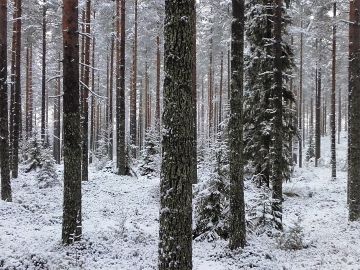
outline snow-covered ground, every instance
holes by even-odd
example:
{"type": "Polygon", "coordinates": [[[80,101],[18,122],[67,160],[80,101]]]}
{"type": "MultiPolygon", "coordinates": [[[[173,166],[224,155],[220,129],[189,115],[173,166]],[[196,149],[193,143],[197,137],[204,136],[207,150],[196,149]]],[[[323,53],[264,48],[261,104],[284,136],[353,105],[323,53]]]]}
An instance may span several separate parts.
{"type": "MultiPolygon", "coordinates": [[[[159,179],[120,177],[110,173],[97,172],[91,168],[89,182],[83,184],[83,241],[67,248],[61,245],[62,186],[39,190],[34,174],[21,174],[20,178],[12,182],[13,190],[13,203],[0,202],[0,269],[101,269],[142,270],[157,269],[158,222],[159,200],[159,179]]],[[[342,137],[342,144],[338,146],[338,180],[332,181],[330,176],[329,155],[330,138],[326,137],[323,142],[321,166],[315,169],[312,164],[296,170],[292,181],[284,185],[285,198],[284,207],[284,220],[285,228],[289,228],[300,218],[300,224],[304,229],[306,248],[298,251],[285,251],[278,248],[277,239],[266,236],[248,235],[248,246],[243,250],[232,252],[228,249],[226,241],[204,242],[194,242],[194,270],[263,269],[340,269],[360,269],[360,223],[349,223],[346,201],[346,138],[342,137]]]]}

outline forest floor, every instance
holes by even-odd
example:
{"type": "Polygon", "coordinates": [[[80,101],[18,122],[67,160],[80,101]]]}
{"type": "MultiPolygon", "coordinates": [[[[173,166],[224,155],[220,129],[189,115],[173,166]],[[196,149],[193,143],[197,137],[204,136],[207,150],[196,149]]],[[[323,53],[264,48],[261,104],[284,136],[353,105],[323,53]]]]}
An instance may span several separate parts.
{"type": "MultiPolygon", "coordinates": [[[[0,269],[95,269],[144,270],[157,269],[158,222],[159,204],[159,179],[119,177],[109,172],[98,172],[92,167],[90,173],[90,181],[83,184],[83,240],[75,245],[66,247],[61,245],[62,185],[39,190],[35,174],[21,173],[20,177],[12,182],[13,192],[13,203],[0,202],[0,269]]],[[[227,241],[206,242],[194,241],[193,261],[195,270],[270,269],[324,269],[329,270],[360,269],[360,222],[349,223],[346,199],[346,137],[341,136],[342,144],[337,145],[338,177],[337,181],[332,181],[330,175],[330,138],[323,138],[322,158],[318,169],[311,164],[305,164],[304,168],[295,170],[292,180],[284,185],[285,200],[284,205],[284,226],[286,230],[299,220],[304,234],[305,249],[296,251],[286,251],[279,248],[277,238],[262,235],[248,234],[248,246],[242,251],[232,252],[227,248],[227,241]]]]}

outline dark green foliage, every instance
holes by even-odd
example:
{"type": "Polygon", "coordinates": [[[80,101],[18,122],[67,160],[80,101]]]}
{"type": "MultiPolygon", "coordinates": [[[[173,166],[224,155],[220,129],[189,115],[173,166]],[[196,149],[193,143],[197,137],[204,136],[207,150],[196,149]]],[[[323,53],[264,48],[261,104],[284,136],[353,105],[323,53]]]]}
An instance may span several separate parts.
{"type": "Polygon", "coordinates": [[[22,158],[26,167],[25,172],[28,173],[32,171],[36,171],[39,188],[46,188],[54,186],[59,184],[58,174],[55,169],[55,161],[53,157],[50,149],[42,145],[36,134],[22,142],[22,151],[23,153],[22,158]]]}
{"type": "Polygon", "coordinates": [[[195,227],[193,233],[194,239],[212,241],[220,238],[227,239],[229,232],[228,224],[229,196],[229,165],[228,160],[226,143],[219,143],[215,147],[217,150],[213,152],[209,160],[213,160],[212,164],[211,164],[214,169],[207,181],[199,183],[195,189],[194,201],[195,207],[195,227]]]}
{"type": "Polygon", "coordinates": [[[315,147],[314,142],[312,134],[309,139],[309,141],[308,146],[309,144],[306,154],[306,161],[308,162],[313,158],[315,157],[315,147]]]}
{"type": "Polygon", "coordinates": [[[144,148],[141,152],[141,158],[139,166],[139,171],[142,176],[157,176],[160,172],[161,157],[160,154],[160,135],[158,131],[154,127],[150,127],[145,134],[145,141],[144,148]]]}
{"type": "MultiPolygon", "coordinates": [[[[273,39],[273,25],[272,21],[273,11],[271,5],[267,4],[269,1],[251,0],[248,4],[247,22],[246,35],[249,42],[248,54],[245,58],[246,66],[245,105],[244,107],[245,127],[245,150],[246,159],[253,168],[253,174],[260,178],[258,182],[265,185],[270,186],[270,182],[274,160],[280,158],[274,156],[273,146],[273,141],[274,135],[278,133],[282,134],[283,142],[283,153],[281,159],[283,179],[289,179],[291,171],[291,139],[295,135],[296,129],[294,122],[295,113],[291,106],[294,101],[293,93],[288,89],[285,82],[289,79],[287,75],[293,66],[293,55],[291,47],[287,44],[286,39],[282,42],[283,65],[282,110],[283,126],[277,127],[274,122],[276,110],[274,102],[275,98],[274,65],[273,39]]],[[[288,17],[284,14],[283,25],[283,33],[284,37],[286,33],[286,27],[290,22],[288,17]]]]}

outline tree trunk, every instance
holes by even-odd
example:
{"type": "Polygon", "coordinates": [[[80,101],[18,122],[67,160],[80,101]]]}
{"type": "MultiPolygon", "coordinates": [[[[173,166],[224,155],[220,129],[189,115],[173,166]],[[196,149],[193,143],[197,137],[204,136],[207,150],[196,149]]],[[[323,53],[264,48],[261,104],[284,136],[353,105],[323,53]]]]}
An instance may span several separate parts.
{"type": "MultiPolygon", "coordinates": [[[[315,123],[316,121],[315,128],[315,167],[319,166],[318,165],[318,160],[321,156],[321,93],[322,89],[321,82],[321,67],[316,66],[316,106],[315,115],[316,113],[315,119],[316,117],[315,123]]],[[[320,61],[318,61],[318,62],[320,66],[320,61]]],[[[317,40],[316,43],[317,45],[317,40]]]]}
{"type": "Polygon", "coordinates": [[[46,19],[46,13],[47,9],[46,4],[47,6],[46,0],[44,0],[43,6],[42,23],[42,82],[41,87],[42,91],[41,100],[41,135],[42,143],[45,144],[46,140],[46,109],[47,111],[46,104],[46,46],[47,48],[46,39],[46,32],[47,28],[46,19]]]}
{"type": "Polygon", "coordinates": [[[244,4],[244,0],[232,0],[233,13],[232,30],[231,57],[231,83],[230,106],[229,139],[230,186],[230,235],[229,244],[231,249],[242,248],[245,246],[246,240],[245,215],[244,188],[244,184],[243,180],[244,170],[243,141],[243,94],[244,54],[244,12],[245,8],[244,4]]]}
{"type": "Polygon", "coordinates": [[[156,59],[157,57],[156,66],[157,66],[156,73],[156,116],[156,123],[159,134],[160,134],[161,126],[161,117],[160,98],[160,73],[161,63],[160,44],[160,38],[158,34],[157,39],[157,52],[156,59]]]}
{"type": "Polygon", "coordinates": [[[348,130],[349,128],[348,155],[348,184],[349,192],[349,217],[350,221],[354,221],[359,220],[360,216],[360,157],[360,125],[359,121],[360,117],[360,112],[359,108],[360,104],[360,28],[360,19],[359,15],[360,5],[360,0],[350,1],[350,9],[349,40],[349,123],[348,130]]]}
{"type": "Polygon", "coordinates": [[[181,2],[165,0],[165,9],[164,39],[165,49],[164,58],[165,65],[164,69],[166,76],[164,82],[164,102],[163,125],[165,130],[169,131],[164,134],[162,144],[163,157],[161,179],[161,202],[160,221],[159,270],[192,270],[192,186],[194,174],[193,169],[193,156],[194,141],[192,136],[195,125],[193,116],[195,103],[193,93],[193,77],[194,59],[193,50],[189,50],[193,45],[194,25],[192,21],[195,14],[195,0],[186,0],[181,2]]]}
{"type": "Polygon", "coordinates": [[[110,59],[110,69],[109,88],[109,124],[110,128],[109,133],[109,156],[110,160],[113,160],[113,111],[113,83],[114,63],[114,38],[112,35],[111,40],[110,59]]]}
{"type": "Polygon", "coordinates": [[[118,41],[116,45],[117,58],[116,85],[116,121],[117,143],[117,166],[119,175],[126,175],[127,173],[126,143],[125,140],[125,38],[126,40],[125,31],[125,0],[117,0],[117,39],[118,41]]]}
{"type": "Polygon", "coordinates": [[[282,230],[282,183],[283,181],[282,166],[281,162],[283,153],[282,144],[283,115],[282,117],[283,107],[282,100],[283,74],[282,49],[281,45],[282,41],[282,18],[283,0],[274,0],[274,85],[274,106],[276,111],[274,115],[274,127],[276,130],[274,136],[274,160],[272,166],[273,176],[272,174],[273,196],[272,194],[273,201],[272,208],[275,219],[277,229],[282,230]]]}
{"type": "Polygon", "coordinates": [[[84,46],[83,50],[84,54],[84,62],[83,85],[81,94],[82,108],[82,178],[81,176],[82,181],[88,181],[88,174],[89,146],[88,139],[89,141],[89,136],[88,132],[89,128],[89,99],[90,79],[90,50],[91,40],[90,36],[91,30],[90,31],[91,13],[91,0],[87,0],[86,2],[84,22],[85,28],[84,46]]]}
{"type": "Polygon", "coordinates": [[[9,154],[9,137],[8,114],[8,105],[7,82],[7,0],[0,0],[0,157],[1,179],[1,199],[5,201],[11,202],[12,200],[10,177],[9,154]]]}
{"type": "Polygon", "coordinates": [[[57,164],[60,164],[61,160],[61,153],[60,155],[61,149],[61,98],[61,77],[60,79],[61,71],[61,55],[59,52],[58,71],[59,77],[57,80],[57,85],[55,95],[56,97],[54,101],[54,124],[53,155],[55,160],[57,164]]]}
{"type": "MultiPolygon", "coordinates": [[[[332,80],[331,103],[331,112],[330,116],[331,136],[331,161],[332,175],[331,173],[332,180],[336,180],[336,25],[335,21],[334,22],[333,29],[332,52],[332,80]]],[[[334,20],[336,19],[336,3],[334,3],[333,6],[333,16],[334,20]]]]}
{"type": "Polygon", "coordinates": [[[132,75],[131,89],[130,98],[130,142],[132,149],[132,157],[136,159],[136,143],[137,133],[136,135],[137,123],[136,115],[137,113],[137,57],[138,35],[138,4],[137,0],[135,0],[135,14],[134,37],[133,52],[132,75]]]}
{"type": "MultiPolygon", "coordinates": [[[[299,133],[299,153],[298,162],[300,169],[302,166],[302,156],[303,136],[303,119],[302,115],[303,111],[302,112],[303,100],[303,34],[301,31],[300,38],[300,79],[299,92],[298,113],[298,121],[299,127],[298,125],[299,133]]],[[[303,27],[303,23],[301,18],[301,28],[303,27]]]]}
{"type": "Polygon", "coordinates": [[[81,132],[79,94],[79,55],[78,10],[78,0],[64,0],[63,5],[63,89],[64,93],[63,100],[64,147],[64,198],[63,209],[62,240],[63,244],[70,244],[76,241],[80,240],[82,231],[81,203],[81,132]]]}

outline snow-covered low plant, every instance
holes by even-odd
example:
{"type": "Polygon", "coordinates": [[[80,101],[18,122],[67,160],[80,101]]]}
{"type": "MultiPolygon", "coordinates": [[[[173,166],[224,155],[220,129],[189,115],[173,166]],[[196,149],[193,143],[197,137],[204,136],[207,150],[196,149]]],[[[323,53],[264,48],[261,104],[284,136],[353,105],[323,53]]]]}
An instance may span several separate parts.
{"type": "Polygon", "coordinates": [[[294,224],[294,225],[287,230],[282,233],[278,239],[278,245],[280,249],[287,250],[300,250],[306,247],[304,243],[304,235],[303,228],[301,225],[301,220],[299,217],[298,219],[294,224]]]}
{"type": "Polygon", "coordinates": [[[213,241],[220,238],[226,239],[228,236],[228,221],[227,223],[229,204],[228,194],[229,182],[229,170],[226,153],[226,143],[217,143],[216,148],[218,149],[214,152],[215,158],[212,160],[215,160],[214,169],[207,180],[198,184],[195,190],[194,199],[195,210],[194,212],[195,226],[193,232],[193,237],[198,240],[202,240],[213,241]]]}
{"type": "Polygon", "coordinates": [[[55,168],[55,161],[51,152],[49,148],[44,148],[42,152],[41,159],[41,169],[38,171],[37,176],[38,184],[39,188],[49,188],[57,185],[60,184],[59,180],[58,175],[55,168]]]}
{"type": "Polygon", "coordinates": [[[60,183],[58,177],[55,167],[55,161],[53,157],[52,153],[50,149],[43,146],[35,133],[32,137],[28,138],[27,143],[24,143],[23,149],[25,154],[23,155],[25,167],[26,167],[25,172],[28,173],[34,170],[37,174],[36,180],[37,178],[39,188],[47,188],[52,187],[60,183]]]}
{"type": "Polygon", "coordinates": [[[150,127],[145,134],[145,141],[144,148],[141,152],[141,156],[138,169],[140,173],[140,175],[145,176],[151,177],[159,175],[160,171],[161,158],[160,147],[160,135],[158,131],[157,131],[155,127],[150,127]]]}

